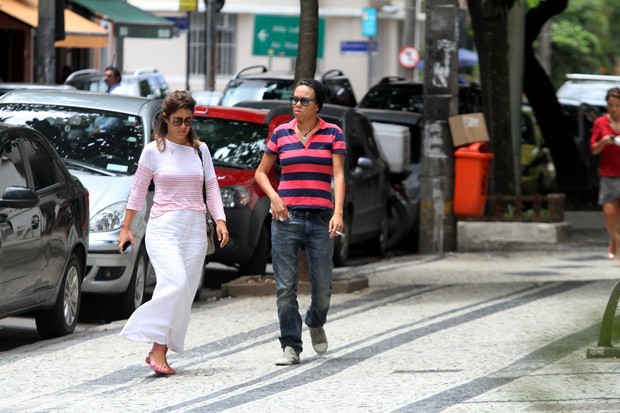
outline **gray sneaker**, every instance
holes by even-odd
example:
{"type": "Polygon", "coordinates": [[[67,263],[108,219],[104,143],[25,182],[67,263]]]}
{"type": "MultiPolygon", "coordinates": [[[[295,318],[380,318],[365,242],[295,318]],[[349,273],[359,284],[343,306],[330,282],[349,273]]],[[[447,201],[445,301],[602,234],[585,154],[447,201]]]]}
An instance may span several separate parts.
{"type": "Polygon", "coordinates": [[[286,366],[288,365],[299,364],[300,360],[299,355],[294,348],[290,346],[286,346],[283,351],[282,356],[276,360],[275,364],[278,366],[286,366]]]}
{"type": "Polygon", "coordinates": [[[328,344],[325,331],[323,327],[319,327],[315,328],[309,327],[310,334],[313,348],[317,354],[321,355],[325,353],[328,348],[328,344]]]}

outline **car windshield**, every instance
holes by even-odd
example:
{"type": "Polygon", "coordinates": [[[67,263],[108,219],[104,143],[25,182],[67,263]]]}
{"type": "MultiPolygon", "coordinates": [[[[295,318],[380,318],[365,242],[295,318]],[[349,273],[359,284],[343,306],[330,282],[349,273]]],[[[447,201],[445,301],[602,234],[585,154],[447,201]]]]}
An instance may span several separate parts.
{"type": "MultiPolygon", "coordinates": [[[[359,105],[360,108],[383,109],[399,111],[423,113],[424,107],[424,96],[423,85],[419,84],[409,85],[402,85],[397,84],[380,86],[371,89],[364,97],[359,105]]],[[[473,84],[460,86],[458,90],[459,96],[459,113],[473,113],[482,111],[482,105],[480,88],[477,84],[473,84]]]]}
{"type": "Polygon", "coordinates": [[[78,78],[68,83],[73,86],[80,90],[87,90],[95,92],[106,92],[108,87],[104,82],[101,76],[97,75],[96,77],[86,77],[82,79],[78,78]]]}
{"type": "Polygon", "coordinates": [[[131,175],[135,173],[144,142],[144,129],[139,117],[125,114],[88,109],[50,105],[28,104],[1,104],[0,109],[0,121],[15,125],[27,126],[37,130],[44,135],[68,165],[75,166],[76,162],[115,174],[131,175]]]}
{"type": "Polygon", "coordinates": [[[227,86],[220,101],[220,105],[225,106],[232,106],[239,102],[247,100],[285,100],[292,95],[293,80],[276,80],[254,79],[237,79],[230,82],[227,86]]]}
{"type": "Polygon", "coordinates": [[[267,126],[259,124],[227,119],[215,118],[195,117],[194,129],[200,139],[208,145],[215,166],[223,166],[244,169],[257,169],[265,149],[268,132],[267,126]]]}
{"type": "Polygon", "coordinates": [[[417,112],[422,113],[424,105],[424,97],[421,88],[418,93],[409,88],[391,87],[389,88],[377,88],[370,91],[363,99],[359,106],[363,108],[384,109],[411,112],[417,112]]]}

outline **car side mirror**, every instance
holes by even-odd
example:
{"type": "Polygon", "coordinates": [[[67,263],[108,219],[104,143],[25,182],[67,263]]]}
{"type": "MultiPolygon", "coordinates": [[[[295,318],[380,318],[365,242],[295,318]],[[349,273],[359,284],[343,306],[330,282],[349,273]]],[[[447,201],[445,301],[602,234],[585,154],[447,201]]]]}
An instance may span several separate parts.
{"type": "Polygon", "coordinates": [[[364,170],[369,170],[373,168],[374,166],[374,161],[371,159],[367,157],[359,157],[357,161],[356,167],[354,171],[354,173],[358,174],[362,172],[364,170]]]}
{"type": "Polygon", "coordinates": [[[37,193],[32,189],[25,187],[16,186],[6,187],[3,195],[0,199],[0,207],[19,208],[31,208],[36,206],[39,200],[37,193]]]}

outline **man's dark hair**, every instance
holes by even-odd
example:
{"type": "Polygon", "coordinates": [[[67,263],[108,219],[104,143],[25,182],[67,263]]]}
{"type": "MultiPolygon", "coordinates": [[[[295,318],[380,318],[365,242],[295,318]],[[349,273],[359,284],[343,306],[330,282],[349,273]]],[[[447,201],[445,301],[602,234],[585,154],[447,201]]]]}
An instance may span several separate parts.
{"type": "Polygon", "coordinates": [[[104,72],[109,70],[113,71],[115,77],[118,77],[119,81],[119,83],[122,79],[121,73],[117,67],[113,66],[109,66],[105,68],[104,72]]]}
{"type": "Polygon", "coordinates": [[[295,85],[294,89],[300,86],[307,86],[311,88],[315,93],[315,97],[318,108],[321,109],[327,97],[329,91],[326,85],[322,82],[312,78],[306,78],[301,80],[295,85]]]}

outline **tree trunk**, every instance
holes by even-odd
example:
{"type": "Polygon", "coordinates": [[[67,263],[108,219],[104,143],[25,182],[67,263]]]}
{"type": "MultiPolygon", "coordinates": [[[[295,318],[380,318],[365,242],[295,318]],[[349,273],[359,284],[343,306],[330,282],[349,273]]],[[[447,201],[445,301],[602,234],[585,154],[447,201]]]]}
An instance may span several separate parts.
{"type": "Polygon", "coordinates": [[[304,78],[314,78],[316,70],[316,65],[318,42],[318,13],[319,7],[318,0],[300,0],[300,20],[297,58],[295,66],[295,83],[304,78]]]}
{"type": "Polygon", "coordinates": [[[510,74],[507,49],[509,48],[507,32],[508,20],[508,12],[512,5],[512,1],[495,1],[469,0],[468,5],[472,21],[476,48],[480,57],[480,73],[484,113],[490,138],[489,147],[494,156],[489,188],[491,193],[507,195],[512,195],[516,194],[515,181],[515,169],[511,131],[510,80],[510,74]]]}
{"type": "Polygon", "coordinates": [[[56,80],[56,64],[54,43],[55,25],[55,1],[41,1],[38,6],[38,28],[36,36],[35,61],[35,79],[37,83],[53,84],[56,80]]]}
{"type": "MultiPolygon", "coordinates": [[[[316,70],[316,65],[318,42],[318,13],[319,7],[318,0],[300,0],[300,24],[299,29],[297,58],[295,66],[295,83],[304,78],[314,78],[316,70]]],[[[299,248],[298,255],[298,279],[301,281],[309,281],[309,275],[305,250],[299,248]]]]}
{"type": "Polygon", "coordinates": [[[524,78],[524,92],[535,113],[543,135],[551,153],[556,170],[558,183],[562,190],[571,194],[577,194],[586,181],[586,170],[573,137],[573,131],[568,127],[557,98],[555,90],[547,74],[534,54],[533,43],[538,36],[543,26],[549,19],[565,10],[568,4],[568,0],[556,0],[552,1],[541,2],[539,6],[530,10],[526,15],[524,78]]]}

